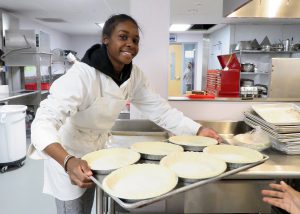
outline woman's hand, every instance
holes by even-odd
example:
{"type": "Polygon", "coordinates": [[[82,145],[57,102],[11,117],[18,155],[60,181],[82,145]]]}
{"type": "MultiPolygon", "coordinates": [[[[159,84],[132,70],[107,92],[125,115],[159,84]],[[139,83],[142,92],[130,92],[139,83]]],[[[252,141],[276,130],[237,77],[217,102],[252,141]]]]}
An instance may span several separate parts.
{"type": "Polygon", "coordinates": [[[79,159],[75,157],[73,158],[71,158],[67,163],[66,168],[72,183],[73,184],[78,186],[82,188],[89,188],[93,186],[95,185],[89,177],[90,176],[94,175],[93,174],[86,161],[84,160],[79,159]]]}
{"type": "Polygon", "coordinates": [[[281,181],[280,184],[275,184],[271,183],[270,186],[273,190],[262,190],[263,200],[263,201],[272,205],[280,208],[283,209],[292,214],[299,214],[300,212],[300,192],[297,191],[285,183],[285,182],[281,181]]]}
{"type": "Polygon", "coordinates": [[[197,133],[198,136],[202,136],[209,137],[216,139],[218,142],[219,143],[220,143],[222,139],[221,138],[217,133],[216,131],[210,128],[202,127],[200,127],[197,133]]]}

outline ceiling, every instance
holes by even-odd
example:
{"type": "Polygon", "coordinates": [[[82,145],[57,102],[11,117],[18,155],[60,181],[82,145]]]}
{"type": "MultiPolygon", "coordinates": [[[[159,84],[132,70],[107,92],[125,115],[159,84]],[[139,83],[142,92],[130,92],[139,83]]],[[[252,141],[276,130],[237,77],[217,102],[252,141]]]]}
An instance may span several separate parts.
{"type": "MultiPolygon", "coordinates": [[[[0,7],[6,11],[14,13],[22,16],[51,28],[71,35],[96,35],[100,32],[100,28],[94,23],[103,23],[111,14],[120,13],[129,13],[129,4],[130,0],[49,0],[45,1],[37,0],[2,0],[0,3],[0,7]],[[39,20],[40,18],[49,20],[43,21],[39,20]]],[[[171,12],[170,23],[206,24],[217,24],[216,29],[224,23],[241,22],[253,22],[254,19],[238,18],[233,19],[227,18],[223,18],[223,0],[170,0],[171,4],[170,6],[171,12]]],[[[267,19],[255,19],[255,22],[272,22],[275,20],[267,19]]],[[[288,23],[300,23],[300,20],[292,20],[288,23]]],[[[277,20],[277,22],[284,22],[281,20],[277,20]]]]}

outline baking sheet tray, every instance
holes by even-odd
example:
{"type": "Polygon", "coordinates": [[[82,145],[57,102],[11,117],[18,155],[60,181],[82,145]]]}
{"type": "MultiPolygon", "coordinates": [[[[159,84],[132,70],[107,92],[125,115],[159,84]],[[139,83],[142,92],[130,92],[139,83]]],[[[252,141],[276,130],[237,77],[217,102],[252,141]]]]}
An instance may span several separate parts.
{"type": "Polygon", "coordinates": [[[245,117],[257,122],[258,123],[263,125],[275,131],[275,132],[284,134],[285,133],[300,133],[300,126],[292,125],[294,126],[288,125],[290,126],[284,125],[286,126],[277,126],[273,124],[267,122],[254,112],[244,112],[245,117]]]}
{"type": "Polygon", "coordinates": [[[269,123],[276,125],[300,125],[300,108],[296,104],[290,103],[281,103],[277,104],[260,104],[252,105],[252,109],[261,117],[266,121],[269,123]]]}
{"type": "Polygon", "coordinates": [[[275,132],[271,129],[265,126],[258,123],[247,118],[244,119],[244,120],[246,124],[253,128],[260,126],[264,132],[265,131],[268,134],[274,138],[280,141],[281,142],[295,142],[300,141],[300,137],[296,136],[292,134],[279,134],[275,132]]]}
{"type": "MultiPolygon", "coordinates": [[[[245,165],[235,169],[231,169],[225,172],[218,176],[211,178],[198,181],[194,183],[189,183],[179,182],[175,189],[163,195],[154,198],[132,202],[125,201],[110,195],[109,196],[122,207],[128,210],[130,210],[142,207],[163,200],[176,194],[185,192],[206,184],[213,182],[234,174],[253,167],[263,163],[269,159],[268,155],[264,155],[264,158],[260,161],[253,163],[245,165]]],[[[95,184],[100,188],[103,189],[102,182],[105,176],[99,175],[96,178],[92,176],[90,177],[95,184]]],[[[159,163],[158,161],[157,164],[159,163]]]]}

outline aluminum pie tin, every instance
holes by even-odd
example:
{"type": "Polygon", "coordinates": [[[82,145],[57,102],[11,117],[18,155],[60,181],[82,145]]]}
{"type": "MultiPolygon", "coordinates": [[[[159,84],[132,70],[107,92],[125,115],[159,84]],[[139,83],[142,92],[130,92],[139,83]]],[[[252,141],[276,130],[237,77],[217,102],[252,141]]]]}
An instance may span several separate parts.
{"type": "Polygon", "coordinates": [[[133,164],[139,161],[140,157],[141,157],[139,153],[129,149],[125,148],[111,148],[107,149],[104,149],[92,152],[85,155],[80,159],[85,160],[86,160],[91,170],[97,174],[105,175],[108,174],[117,169],[123,167],[133,164]]]}
{"type": "Polygon", "coordinates": [[[263,154],[253,149],[248,148],[240,146],[226,145],[213,145],[206,147],[203,151],[204,153],[213,155],[217,158],[224,160],[228,165],[228,169],[233,169],[241,167],[245,165],[257,162],[263,160],[264,156],[263,154]]]}
{"type": "Polygon", "coordinates": [[[135,151],[140,153],[142,158],[148,160],[153,160],[155,161],[160,160],[167,155],[168,155],[175,152],[183,152],[184,150],[182,146],[177,145],[165,142],[155,141],[153,142],[140,142],[132,144],[130,148],[135,151]]]}
{"type": "Polygon", "coordinates": [[[204,148],[211,145],[215,145],[219,142],[215,139],[209,137],[199,136],[186,136],[182,135],[184,136],[174,136],[169,138],[168,141],[171,143],[182,146],[183,147],[185,151],[192,151],[199,152],[203,151],[204,148]]]}

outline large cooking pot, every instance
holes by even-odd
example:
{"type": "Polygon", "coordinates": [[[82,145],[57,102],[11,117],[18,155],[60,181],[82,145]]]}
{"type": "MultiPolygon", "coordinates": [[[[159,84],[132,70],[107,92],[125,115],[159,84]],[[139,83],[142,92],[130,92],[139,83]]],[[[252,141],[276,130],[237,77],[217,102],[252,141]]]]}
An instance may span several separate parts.
{"type": "Polygon", "coordinates": [[[251,63],[242,63],[241,66],[241,72],[254,72],[255,68],[255,65],[251,63]]]}
{"type": "Polygon", "coordinates": [[[236,46],[235,49],[236,51],[245,50],[251,50],[253,49],[251,43],[253,41],[239,41],[236,46]]]}

